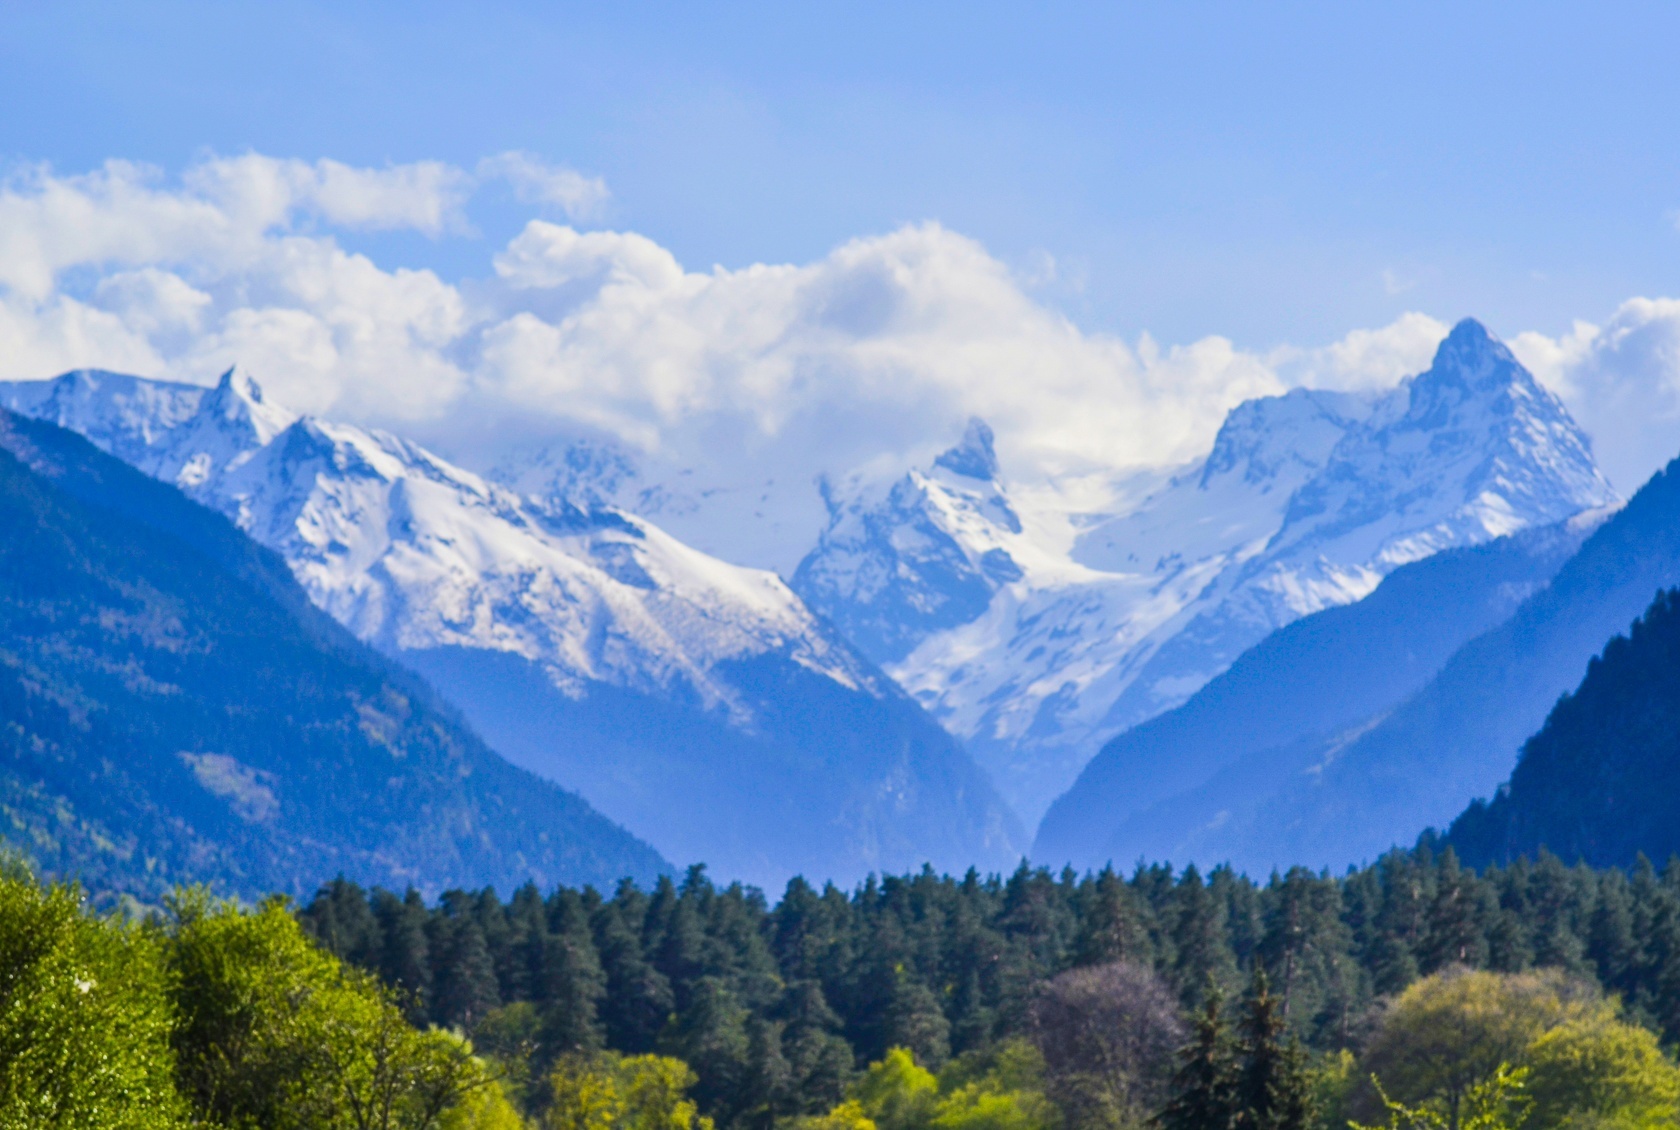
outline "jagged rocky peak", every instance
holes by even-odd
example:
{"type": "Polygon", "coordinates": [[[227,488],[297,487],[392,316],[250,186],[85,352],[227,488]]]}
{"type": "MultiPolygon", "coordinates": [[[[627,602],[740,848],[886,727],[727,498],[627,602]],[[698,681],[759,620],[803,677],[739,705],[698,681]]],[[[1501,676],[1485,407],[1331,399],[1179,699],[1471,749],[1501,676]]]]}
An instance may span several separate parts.
{"type": "Polygon", "coordinates": [[[989,482],[997,480],[999,466],[994,446],[994,433],[988,424],[976,417],[969,420],[962,439],[958,444],[939,455],[935,460],[935,465],[967,478],[989,482]]]}
{"type": "Polygon", "coordinates": [[[1506,416],[1524,404],[1541,407],[1550,415],[1562,414],[1562,406],[1480,322],[1468,318],[1459,322],[1438,348],[1430,368],[1408,382],[1404,422],[1413,427],[1444,427],[1457,409],[1468,402],[1478,402],[1506,416]]]}
{"type": "Polygon", "coordinates": [[[256,379],[245,368],[234,366],[225,371],[214,388],[201,400],[197,415],[202,418],[214,419],[248,434],[250,441],[256,445],[265,444],[299,418],[297,413],[268,399],[256,379]]]}

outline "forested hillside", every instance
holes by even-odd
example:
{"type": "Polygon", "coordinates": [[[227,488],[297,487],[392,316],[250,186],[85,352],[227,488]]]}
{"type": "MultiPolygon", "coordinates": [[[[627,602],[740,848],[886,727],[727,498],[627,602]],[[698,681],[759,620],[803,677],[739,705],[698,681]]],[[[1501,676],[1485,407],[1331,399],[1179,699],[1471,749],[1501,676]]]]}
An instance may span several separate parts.
{"type": "Polygon", "coordinates": [[[609,883],[626,874],[649,879],[665,865],[658,855],[576,797],[503,761],[436,700],[422,682],[376,655],[312,607],[284,564],[220,517],[57,427],[0,413],[0,835],[28,850],[47,874],[81,878],[94,890],[152,901],[178,883],[203,883],[251,898],[276,890],[302,894],[332,872],[428,888],[525,880],[609,883]]]}
{"type": "Polygon", "coordinates": [[[1501,862],[1546,847],[1566,859],[1581,859],[1598,866],[1627,866],[1642,851],[1661,857],[1680,851],[1680,589],[1659,593],[1651,606],[1625,635],[1617,635],[1588,666],[1580,687],[1557,703],[1540,731],[1527,742],[1510,780],[1490,801],[1477,801],[1452,824],[1449,839],[1466,859],[1476,863],[1501,862]]]}
{"type": "Polygon", "coordinates": [[[700,1107],[723,1125],[767,1125],[769,1115],[820,1114],[843,1100],[855,1072],[902,1046],[925,1068],[991,1055],[1041,1025],[1045,996],[1071,972],[1131,963],[1153,972],[1173,1007],[1202,1008],[1210,984],[1236,999],[1263,970],[1289,1029],[1312,1051],[1326,1054],[1367,1041],[1373,1003],[1429,975],[1461,966],[1511,972],[1546,966],[1621,996],[1630,1014],[1672,1041],[1680,1038],[1680,866],[1659,874],[1643,862],[1630,873],[1567,868],[1550,856],[1477,875],[1426,844],[1339,879],[1295,869],[1260,885],[1229,871],[1143,867],[1130,877],[1020,870],[1008,878],[922,874],[872,881],[851,893],[794,881],[774,907],[752,889],[715,887],[699,869],[645,891],[626,883],[608,897],[590,889],[519,890],[505,903],[492,892],[451,892],[432,907],[419,898],[331,883],[301,912],[306,925],[327,947],[407,993],[414,1017],[471,1031],[482,1050],[509,1052],[542,1069],[570,1050],[598,1048],[676,1056],[696,1069],[700,1107]]]}

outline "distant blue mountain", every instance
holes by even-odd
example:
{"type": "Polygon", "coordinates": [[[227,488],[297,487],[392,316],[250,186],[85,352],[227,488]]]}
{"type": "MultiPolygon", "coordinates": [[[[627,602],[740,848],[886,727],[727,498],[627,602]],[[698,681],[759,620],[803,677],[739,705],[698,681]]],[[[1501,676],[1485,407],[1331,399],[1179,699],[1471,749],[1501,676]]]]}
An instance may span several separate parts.
{"type": "Polygon", "coordinates": [[[571,793],[514,767],[492,752],[422,681],[371,650],[313,607],[285,564],[222,518],[61,428],[0,412],[0,836],[27,851],[48,874],[82,878],[92,889],[153,900],[174,883],[202,883],[249,898],[276,891],[302,896],[337,874],[398,889],[568,884],[647,880],[670,868],[656,852],[571,793]]]}
{"type": "Polygon", "coordinates": [[[1108,743],[1084,771],[1073,788],[1054,803],[1040,828],[1032,856],[1045,864],[1129,864],[1140,859],[1211,865],[1228,859],[1261,871],[1291,860],[1287,838],[1278,845],[1280,857],[1229,855],[1228,828],[1245,825],[1259,807],[1325,756],[1325,750],[1361,731],[1427,683],[1462,644],[1506,619],[1524,599],[1543,586],[1581,543],[1592,523],[1577,520],[1438,554],[1394,571],[1363,601],[1318,612],[1274,632],[1178,708],[1133,728],[1108,743]]]}

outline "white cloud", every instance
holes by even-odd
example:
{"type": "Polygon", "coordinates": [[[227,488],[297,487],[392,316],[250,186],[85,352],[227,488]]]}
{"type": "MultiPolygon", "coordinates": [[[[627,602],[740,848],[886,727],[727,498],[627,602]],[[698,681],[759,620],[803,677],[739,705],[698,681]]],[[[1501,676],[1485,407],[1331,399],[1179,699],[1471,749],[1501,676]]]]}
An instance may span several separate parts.
{"type": "Polygon", "coordinates": [[[190,333],[199,329],[207,310],[214,301],[210,295],[193,287],[176,274],[153,267],[146,267],[136,270],[115,272],[100,279],[92,291],[97,305],[115,314],[125,326],[147,337],[163,335],[173,331],[190,333]]]}
{"type": "Polygon", "coordinates": [[[550,165],[528,152],[510,151],[485,159],[479,163],[477,171],[480,179],[500,179],[507,182],[521,201],[534,204],[547,204],[558,208],[568,217],[577,221],[596,216],[611,196],[602,178],[586,176],[572,169],[550,165]]]}
{"type": "MultiPolygon", "coordinates": [[[[1172,346],[1085,332],[1026,293],[1021,279],[974,241],[930,223],[848,242],[813,263],[688,272],[666,248],[635,232],[589,231],[535,219],[493,258],[484,278],[451,283],[426,270],[389,269],[338,246],[331,229],[404,227],[438,235],[465,229],[464,206],[474,184],[494,175],[569,212],[600,203],[605,187],[519,154],[492,158],[472,173],[431,162],[371,169],[252,155],[206,160],[173,183],[154,170],[119,162],[73,177],[31,168],[0,188],[0,375],[17,378],[91,365],[207,380],[235,360],[251,368],[281,401],[305,411],[400,425],[471,457],[476,434],[483,463],[512,441],[588,435],[630,446],[662,472],[687,471],[694,491],[736,491],[746,516],[780,506],[799,515],[782,541],[755,559],[780,566],[821,515],[817,475],[892,474],[954,440],[972,414],[991,422],[1007,472],[1024,479],[1175,464],[1206,451],[1225,411],[1241,400],[1298,385],[1352,389],[1383,388],[1426,366],[1446,324],[1416,312],[1321,347],[1250,352],[1219,336],[1172,346]]],[[[1583,324],[1557,340],[1525,333],[1513,345],[1592,429],[1613,479],[1626,491],[1680,446],[1680,302],[1637,299],[1600,329],[1583,324]]]]}
{"type": "Polygon", "coordinates": [[[1556,390],[1593,439],[1595,454],[1614,486],[1627,495],[1680,452],[1680,300],[1636,298],[1623,303],[1602,328],[1577,321],[1569,333],[1553,339],[1537,333],[1521,333],[1511,343],[1513,350],[1538,376],[1556,390]]]}
{"type": "Polygon", "coordinates": [[[1409,312],[1382,328],[1353,330],[1340,340],[1316,349],[1283,348],[1272,352],[1267,358],[1290,385],[1347,390],[1372,390],[1390,388],[1407,376],[1423,371],[1431,362],[1434,353],[1451,328],[1445,323],[1421,313],[1409,312]]]}

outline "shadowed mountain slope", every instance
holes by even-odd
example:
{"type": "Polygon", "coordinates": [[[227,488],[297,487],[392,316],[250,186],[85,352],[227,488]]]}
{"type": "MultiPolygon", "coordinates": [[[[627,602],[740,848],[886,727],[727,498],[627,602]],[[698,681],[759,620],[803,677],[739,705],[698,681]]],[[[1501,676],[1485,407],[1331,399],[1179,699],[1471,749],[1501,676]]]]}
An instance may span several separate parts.
{"type": "Polygon", "coordinates": [[[1070,791],[1057,801],[1041,826],[1033,857],[1045,863],[1166,859],[1210,865],[1223,860],[1206,854],[1207,838],[1284,786],[1335,735],[1364,726],[1420,689],[1462,644],[1505,620],[1523,600],[1544,585],[1578,547],[1592,525],[1579,521],[1528,531],[1478,546],[1440,553],[1392,572],[1365,600],[1310,615],[1269,635],[1182,706],[1123,733],[1104,747],[1070,791]]]}

